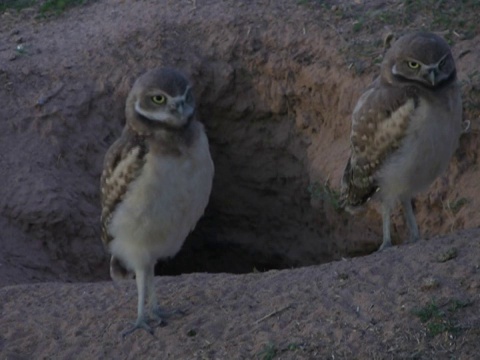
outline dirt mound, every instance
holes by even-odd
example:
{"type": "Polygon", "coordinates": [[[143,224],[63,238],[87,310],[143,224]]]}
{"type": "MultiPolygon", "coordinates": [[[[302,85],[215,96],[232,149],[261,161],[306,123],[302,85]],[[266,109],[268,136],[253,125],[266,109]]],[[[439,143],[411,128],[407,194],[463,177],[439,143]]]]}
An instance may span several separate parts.
{"type": "MultiPolygon", "coordinates": [[[[219,271],[244,272],[322,263],[345,256],[371,252],[380,242],[380,219],[375,209],[356,219],[336,211],[335,193],[348,151],[350,113],[359,94],[375,73],[375,68],[366,69],[361,76],[347,68],[338,30],[325,19],[325,9],[282,2],[245,4],[232,2],[158,6],[152,2],[121,4],[106,1],[71,10],[53,21],[33,20],[29,11],[14,15],[8,12],[2,15],[0,57],[1,61],[2,139],[0,146],[4,183],[0,190],[0,209],[5,224],[3,265],[22,276],[22,280],[4,275],[0,282],[34,281],[39,272],[30,272],[30,255],[16,257],[14,248],[36,249],[35,257],[47,260],[40,265],[46,280],[60,276],[67,281],[106,279],[106,262],[99,238],[98,182],[103,156],[123,125],[124,100],[133,80],[146,69],[166,65],[182,69],[193,80],[200,105],[199,114],[207,127],[216,168],[216,175],[210,204],[205,215],[179,255],[159,268],[159,273],[168,274],[196,271],[219,271]],[[13,231],[19,236],[6,236],[13,231]]],[[[476,162],[476,134],[464,140],[448,173],[434,184],[429,193],[420,197],[417,206],[419,223],[425,237],[478,225],[477,213],[475,172],[469,166],[476,162]]],[[[460,76],[464,81],[479,55],[472,46],[478,39],[459,43],[454,52],[471,51],[459,60],[460,76]]],[[[394,236],[397,242],[404,237],[404,221],[396,214],[394,236]]],[[[471,81],[464,86],[476,87],[471,81]]]]}
{"type": "MultiPolygon", "coordinates": [[[[162,272],[209,271],[249,272],[254,268],[263,269],[318,263],[332,259],[336,251],[333,240],[325,235],[325,219],[310,206],[310,195],[307,190],[310,182],[310,160],[318,149],[308,154],[312,134],[319,132],[326,118],[332,118],[338,104],[332,108],[324,106],[343,82],[329,70],[334,64],[336,53],[325,56],[321,50],[329,46],[328,33],[312,32],[313,36],[302,37],[302,29],[293,23],[285,27],[281,41],[273,22],[286,11],[305,15],[305,9],[289,5],[274,6],[273,13],[260,4],[255,8],[238,5],[226,6],[212,3],[208,6],[159,8],[149,4],[115,5],[103,3],[75,10],[56,21],[4,25],[2,33],[7,46],[0,54],[4,60],[1,71],[5,86],[1,90],[4,101],[2,153],[4,157],[6,184],[1,190],[2,214],[11,226],[19,228],[25,235],[25,245],[42,242],[45,255],[50,258],[45,272],[62,273],[70,280],[91,280],[105,277],[105,261],[98,237],[98,181],[103,155],[122,127],[124,99],[134,78],[148,68],[165,65],[178,67],[192,77],[200,104],[199,116],[207,125],[217,171],[211,202],[204,218],[178,258],[163,266],[162,272]],[[251,10],[266,15],[262,21],[252,21],[251,10]],[[23,52],[14,51],[19,43],[23,52]],[[137,15],[128,17],[131,10],[137,15]]],[[[12,267],[24,267],[6,253],[5,260],[12,267]]],[[[353,89],[349,98],[347,109],[354,98],[353,89]]]]}
{"type": "Polygon", "coordinates": [[[374,255],[305,268],[244,275],[218,274],[194,274],[171,277],[157,277],[155,281],[162,305],[169,309],[181,309],[187,314],[170,319],[166,327],[156,327],[154,337],[141,329],[123,340],[120,333],[130,326],[136,315],[136,290],[134,282],[82,284],[51,283],[5,287],[0,289],[0,353],[5,359],[42,358],[88,358],[125,359],[146,358],[179,359],[449,359],[474,359],[478,351],[478,338],[480,330],[480,303],[479,230],[459,233],[455,238],[444,237],[395,248],[374,255]]]}
{"type": "MultiPolygon", "coordinates": [[[[122,342],[118,334],[135,315],[134,283],[6,285],[50,281],[63,282],[108,280],[108,262],[99,237],[99,179],[105,151],[119,134],[124,122],[124,101],[134,79],[148,68],[170,65],[180,69],[193,80],[200,118],[207,128],[216,169],[213,192],[207,211],[177,257],[158,266],[159,275],[193,272],[227,272],[242,273],[319,264],[373,251],[381,243],[381,220],[373,205],[364,215],[353,217],[339,211],[336,195],[347,155],[351,111],[363,88],[376,76],[384,49],[382,43],[385,33],[398,33],[431,25],[451,42],[463,88],[465,117],[472,123],[448,169],[415,203],[418,222],[424,238],[479,226],[478,142],[480,89],[480,41],[476,10],[447,1],[436,4],[433,12],[425,2],[275,1],[129,1],[104,0],[77,7],[51,19],[37,19],[35,9],[0,14],[0,169],[3,180],[0,189],[0,329],[0,352],[5,358],[78,357],[135,358],[137,354],[164,354],[166,358],[260,358],[264,359],[373,358],[472,358],[477,346],[480,321],[478,317],[479,260],[478,230],[455,232],[453,236],[395,248],[381,254],[300,269],[245,275],[186,275],[156,279],[163,305],[189,309],[186,317],[156,331],[156,338],[140,332],[122,342]],[[126,292],[127,299],[117,297],[126,292]]],[[[405,237],[405,225],[399,211],[393,221],[393,239],[398,245],[405,237]]]]}

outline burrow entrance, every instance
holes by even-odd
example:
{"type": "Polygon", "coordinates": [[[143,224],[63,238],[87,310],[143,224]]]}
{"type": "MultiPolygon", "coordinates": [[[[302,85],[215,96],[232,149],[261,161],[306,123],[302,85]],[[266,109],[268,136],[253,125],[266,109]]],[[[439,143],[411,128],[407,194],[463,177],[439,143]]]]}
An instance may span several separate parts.
{"type": "MultiPolygon", "coordinates": [[[[373,251],[379,244],[381,223],[365,224],[378,216],[374,211],[359,219],[353,219],[338,209],[336,195],[339,185],[338,181],[348,154],[349,112],[350,100],[339,96],[347,91],[343,84],[348,78],[331,78],[330,82],[322,81],[317,69],[316,74],[292,61],[289,77],[277,77],[271,74],[263,74],[253,65],[221,63],[217,61],[214,68],[203,68],[197,72],[196,80],[200,102],[199,116],[206,125],[216,170],[212,193],[206,213],[186,242],[181,252],[173,259],[158,264],[157,274],[178,274],[188,272],[223,272],[242,273],[304,266],[332,261],[343,256],[361,255],[373,251]]],[[[275,70],[282,74],[287,63],[275,70]]]]}

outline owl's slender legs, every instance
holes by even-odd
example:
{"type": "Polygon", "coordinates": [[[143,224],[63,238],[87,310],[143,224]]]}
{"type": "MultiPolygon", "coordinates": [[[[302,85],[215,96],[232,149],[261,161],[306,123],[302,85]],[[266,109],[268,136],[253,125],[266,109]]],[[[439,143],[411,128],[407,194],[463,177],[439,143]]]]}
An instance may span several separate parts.
{"type": "Polygon", "coordinates": [[[383,241],[378,251],[381,251],[387,248],[392,246],[391,241],[390,223],[391,221],[390,217],[391,213],[391,207],[390,203],[384,202],[382,204],[382,212],[383,234],[383,241]]]}
{"type": "MultiPolygon", "coordinates": [[[[419,238],[419,231],[415,216],[413,210],[411,198],[406,198],[401,200],[402,205],[404,210],[407,226],[409,233],[409,238],[410,242],[416,242],[419,238]]],[[[382,204],[382,210],[383,232],[383,241],[378,251],[380,251],[392,246],[391,239],[391,219],[390,217],[392,208],[392,204],[385,200],[382,204]]]]}
{"type": "MultiPolygon", "coordinates": [[[[122,333],[123,338],[124,337],[130,334],[139,329],[143,329],[153,335],[153,329],[146,323],[145,316],[145,299],[148,286],[150,268],[146,269],[140,269],[135,272],[138,296],[137,319],[133,327],[129,329],[122,333]]],[[[153,274],[152,276],[152,283],[153,281],[153,274]]]]}
{"type": "Polygon", "coordinates": [[[147,286],[148,306],[150,311],[159,323],[159,325],[165,325],[166,323],[164,319],[168,317],[169,313],[163,310],[159,307],[154,284],[154,265],[152,265],[150,272],[149,270],[147,286]]]}
{"type": "Polygon", "coordinates": [[[150,273],[151,275],[151,280],[149,280],[147,289],[148,301],[148,306],[151,313],[155,318],[160,326],[166,325],[165,319],[173,315],[180,315],[184,314],[183,311],[179,310],[168,311],[164,310],[159,306],[155,290],[154,283],[154,265],[150,273]]]}
{"type": "Polygon", "coordinates": [[[138,296],[137,319],[133,327],[122,333],[123,337],[128,335],[139,329],[143,329],[153,335],[153,330],[146,322],[145,307],[146,299],[147,301],[148,309],[157,321],[160,326],[167,324],[164,319],[174,314],[181,314],[181,311],[174,311],[170,312],[162,310],[159,306],[156,295],[154,283],[154,264],[151,264],[145,269],[138,270],[135,272],[138,296]]]}
{"type": "Polygon", "coordinates": [[[148,305],[151,308],[158,306],[158,303],[155,290],[154,281],[154,267],[153,265],[148,273],[147,289],[147,293],[148,305]]]}
{"type": "Polygon", "coordinates": [[[410,198],[402,200],[402,204],[409,233],[409,238],[410,242],[416,242],[419,238],[419,231],[414,212],[413,211],[412,202],[410,198]]]}

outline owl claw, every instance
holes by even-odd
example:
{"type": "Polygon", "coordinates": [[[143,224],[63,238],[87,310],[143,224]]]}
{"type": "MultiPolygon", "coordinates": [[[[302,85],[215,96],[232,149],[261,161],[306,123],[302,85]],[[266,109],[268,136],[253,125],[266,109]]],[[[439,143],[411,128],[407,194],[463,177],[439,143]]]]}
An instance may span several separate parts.
{"type": "Polygon", "coordinates": [[[122,338],[124,338],[131,334],[137,330],[142,329],[146,331],[153,336],[154,335],[154,331],[153,330],[145,321],[146,320],[138,320],[134,325],[133,327],[127,330],[122,333],[122,338]]]}
{"type": "Polygon", "coordinates": [[[377,251],[378,252],[380,252],[388,248],[392,247],[392,246],[391,242],[384,242],[384,244],[383,242],[377,251]]]}
{"type": "Polygon", "coordinates": [[[185,315],[185,312],[181,310],[166,311],[160,308],[161,307],[157,307],[152,309],[152,313],[156,320],[159,321],[161,327],[167,324],[168,323],[164,320],[172,316],[179,315],[185,315]]]}

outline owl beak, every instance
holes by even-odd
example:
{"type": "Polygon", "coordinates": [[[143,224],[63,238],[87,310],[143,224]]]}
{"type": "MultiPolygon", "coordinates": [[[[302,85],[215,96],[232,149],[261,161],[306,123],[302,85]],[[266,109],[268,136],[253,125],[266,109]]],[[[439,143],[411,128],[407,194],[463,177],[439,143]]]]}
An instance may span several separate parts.
{"type": "Polygon", "coordinates": [[[428,79],[433,87],[434,85],[435,87],[436,81],[436,71],[435,69],[431,69],[430,71],[429,69],[428,75],[428,79]]]}
{"type": "Polygon", "coordinates": [[[175,111],[179,113],[182,113],[184,108],[184,102],[183,100],[175,102],[171,106],[171,110],[175,111]]]}

